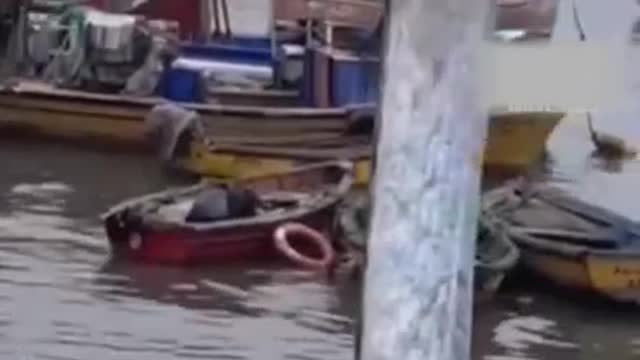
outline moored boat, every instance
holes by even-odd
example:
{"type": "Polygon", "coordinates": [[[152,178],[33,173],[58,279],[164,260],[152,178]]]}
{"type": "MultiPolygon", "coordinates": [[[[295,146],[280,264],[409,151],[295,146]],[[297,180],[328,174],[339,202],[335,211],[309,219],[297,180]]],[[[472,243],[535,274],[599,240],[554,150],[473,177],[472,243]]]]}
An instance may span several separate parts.
{"type": "Polygon", "coordinates": [[[557,110],[539,111],[517,111],[497,110],[492,113],[485,145],[484,162],[488,167],[525,168],[541,159],[545,151],[548,139],[561,120],[566,116],[565,112],[557,110]]]}
{"type": "MultiPolygon", "coordinates": [[[[295,138],[288,143],[283,140],[278,144],[265,144],[264,139],[251,142],[247,140],[227,145],[217,143],[214,135],[212,139],[216,146],[211,148],[199,143],[193,143],[189,157],[177,159],[180,167],[190,172],[206,176],[228,178],[268,174],[289,170],[306,162],[327,160],[336,158],[347,159],[354,162],[356,166],[356,184],[363,185],[368,183],[370,176],[370,158],[373,151],[370,138],[360,139],[341,137],[329,134],[324,136],[326,142],[334,140],[335,144],[310,146],[312,142],[321,140],[299,136],[296,143],[295,138]]],[[[557,111],[539,112],[499,112],[492,114],[484,154],[483,164],[489,169],[520,169],[528,167],[543,156],[548,138],[566,113],[557,111]]]]}
{"type": "Polygon", "coordinates": [[[176,159],[176,166],[190,173],[207,177],[224,178],[240,178],[250,176],[259,176],[289,171],[305,164],[338,159],[351,161],[354,165],[354,185],[367,185],[370,175],[370,157],[373,150],[366,139],[364,143],[360,142],[355,137],[335,136],[329,136],[335,140],[343,140],[343,144],[314,146],[313,141],[322,141],[308,136],[299,136],[300,142],[280,145],[251,145],[219,144],[215,143],[215,136],[213,140],[215,145],[211,147],[196,141],[191,144],[189,156],[176,159]],[[307,142],[303,143],[306,137],[307,142]]]}
{"type": "MultiPolygon", "coordinates": [[[[168,101],[158,97],[135,97],[116,94],[101,94],[69,89],[59,89],[41,82],[27,81],[19,81],[0,87],[0,105],[3,109],[0,119],[0,130],[5,131],[15,130],[27,132],[58,139],[139,148],[149,147],[144,136],[145,130],[144,118],[154,106],[168,101]]],[[[269,107],[183,103],[181,106],[199,113],[208,131],[220,137],[259,134],[263,137],[312,134],[316,133],[341,134],[348,130],[351,111],[373,106],[365,104],[342,108],[269,107]]]]}
{"type": "Polygon", "coordinates": [[[352,164],[348,162],[327,162],[302,167],[290,172],[269,176],[240,179],[223,185],[204,182],[194,186],[166,191],[125,201],[108,210],[102,217],[114,255],[127,257],[139,261],[183,265],[206,263],[210,264],[251,259],[272,259],[278,255],[273,239],[275,230],[285,223],[295,222],[303,224],[322,233],[329,234],[332,228],[335,209],[350,189],[353,181],[352,164]],[[228,194],[232,192],[255,195],[255,202],[234,203],[231,197],[227,197],[222,201],[226,209],[251,207],[250,211],[241,213],[228,211],[226,216],[214,218],[206,215],[206,208],[217,210],[221,204],[215,201],[202,205],[201,199],[206,199],[211,190],[228,194]],[[193,213],[196,207],[202,208],[199,215],[193,213]]]}
{"type": "Polygon", "coordinates": [[[521,249],[522,261],[526,267],[564,287],[591,291],[622,302],[640,302],[640,224],[603,208],[586,203],[575,198],[560,189],[547,185],[536,185],[520,182],[510,184],[491,191],[487,196],[484,206],[496,214],[508,227],[508,235],[521,249]]]}
{"type": "MultiPolygon", "coordinates": [[[[359,180],[369,178],[367,160],[370,155],[371,134],[354,140],[347,135],[355,113],[375,106],[369,103],[342,108],[267,107],[196,104],[181,104],[187,109],[197,111],[212,138],[234,138],[227,147],[219,147],[214,151],[195,145],[191,158],[181,160],[182,166],[195,173],[218,177],[238,177],[290,170],[306,160],[346,158],[359,164],[359,180]],[[287,137],[298,142],[314,143],[321,136],[340,143],[325,145],[330,151],[320,151],[316,148],[305,152],[299,147],[294,151],[287,151],[299,144],[280,140],[287,137]],[[254,142],[246,139],[252,134],[254,142]],[[241,166],[246,162],[251,166],[241,166]]],[[[0,119],[0,129],[27,131],[67,140],[142,148],[146,147],[144,118],[152,107],[165,101],[160,98],[133,98],[120,95],[97,94],[73,90],[57,89],[41,83],[21,82],[15,86],[0,88],[0,106],[4,107],[0,119]]],[[[484,156],[484,164],[491,167],[526,167],[540,158],[544,151],[547,139],[566,113],[557,111],[503,112],[492,114],[484,156]]]]}
{"type": "MultiPolygon", "coordinates": [[[[127,86],[142,73],[151,76],[152,71],[117,76],[121,88],[118,93],[93,92],[81,87],[62,88],[56,85],[59,81],[47,81],[19,79],[0,86],[0,131],[19,130],[57,138],[104,145],[115,144],[146,149],[144,118],[152,107],[166,101],[160,94],[200,114],[209,134],[218,145],[214,150],[196,145],[189,159],[179,159],[179,165],[197,174],[219,177],[239,177],[270,174],[292,169],[304,163],[337,159],[347,159],[356,163],[357,183],[367,183],[369,176],[369,159],[374,138],[371,130],[356,139],[349,134],[354,112],[375,107],[377,88],[376,71],[370,71],[377,60],[358,55],[357,50],[340,47],[339,35],[329,44],[315,46],[275,41],[280,33],[274,29],[262,38],[250,40],[238,38],[212,39],[204,44],[182,42],[177,51],[181,55],[156,76],[159,83],[153,92],[139,84],[131,94],[127,86]],[[280,87],[275,80],[266,87],[243,87],[215,86],[209,90],[217,104],[209,103],[207,96],[187,96],[196,86],[198,74],[214,70],[221,75],[227,71],[250,74],[259,73],[262,79],[286,77],[273,46],[281,50],[294,45],[303,48],[302,52],[284,59],[297,66],[296,85],[280,87]],[[173,70],[185,76],[173,78],[173,70]],[[333,143],[317,139],[323,137],[331,138],[333,143]],[[273,104],[292,104],[297,102],[300,106],[286,106],[273,104]],[[149,93],[159,96],[142,96],[149,93]]],[[[542,155],[547,138],[564,114],[559,112],[518,112],[497,114],[492,117],[483,163],[491,167],[526,167],[542,155]]],[[[290,2],[274,4],[275,20],[323,22],[330,28],[341,28],[351,23],[359,33],[378,23],[381,11],[380,4],[365,2],[340,1],[347,11],[319,11],[303,1],[306,11],[293,11],[290,2]]],[[[119,33],[130,33],[126,16],[78,11],[92,21],[87,23],[119,33]],[[103,18],[123,24],[123,28],[105,26],[103,18]]],[[[59,73],[58,78],[99,83],[110,82],[100,76],[79,79],[59,73]]],[[[101,68],[112,56],[88,60],[84,67],[101,68]]],[[[159,62],[160,56],[150,51],[146,62],[159,62]]],[[[127,42],[123,41],[119,56],[129,54],[127,42]]],[[[164,30],[157,30],[159,38],[171,39],[164,30]]],[[[122,66],[117,62],[104,69],[118,69],[122,66]]],[[[79,54],[84,53],[83,47],[74,48],[79,54]]]]}

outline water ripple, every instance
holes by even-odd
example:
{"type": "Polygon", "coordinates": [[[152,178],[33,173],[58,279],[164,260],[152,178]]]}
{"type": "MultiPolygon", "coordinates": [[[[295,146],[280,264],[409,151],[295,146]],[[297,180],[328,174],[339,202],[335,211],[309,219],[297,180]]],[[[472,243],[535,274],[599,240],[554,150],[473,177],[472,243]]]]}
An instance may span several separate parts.
{"type": "MultiPolygon", "coordinates": [[[[15,359],[72,360],[252,359],[344,360],[353,358],[354,314],[358,307],[356,284],[335,284],[318,275],[289,268],[260,264],[247,264],[242,266],[183,269],[136,265],[109,258],[109,248],[97,215],[114,203],[128,197],[162,189],[175,181],[162,176],[155,162],[131,155],[104,154],[73,150],[53,145],[27,145],[7,142],[0,153],[0,161],[10,165],[0,179],[0,358],[15,359]],[[117,187],[108,179],[120,179],[117,187]]],[[[587,331],[618,340],[626,356],[640,355],[640,322],[626,314],[608,314],[588,325],[585,320],[595,317],[591,309],[578,309],[576,304],[555,303],[539,306],[539,297],[555,298],[545,289],[532,290],[524,283],[525,290],[536,299],[531,306],[541,308],[533,315],[526,315],[497,301],[480,314],[475,334],[483,340],[476,359],[495,360],[526,360],[575,358],[575,354],[589,347],[591,339],[587,331]]],[[[558,128],[549,143],[550,157],[546,179],[580,196],[627,214],[640,214],[640,206],[631,195],[637,187],[640,160],[607,165],[591,158],[592,147],[580,117],[568,117],[558,128]],[[603,197],[602,188],[617,190],[603,197]]],[[[628,134],[640,143],[640,127],[631,124],[626,127],[614,118],[608,125],[615,129],[614,133],[628,134]]]]}
{"type": "Polygon", "coordinates": [[[494,331],[494,341],[507,349],[518,350],[527,350],[533,345],[543,345],[548,347],[567,348],[577,348],[576,344],[557,339],[562,335],[553,327],[557,324],[554,321],[534,316],[526,316],[524,317],[516,317],[503,321],[494,331]]]}

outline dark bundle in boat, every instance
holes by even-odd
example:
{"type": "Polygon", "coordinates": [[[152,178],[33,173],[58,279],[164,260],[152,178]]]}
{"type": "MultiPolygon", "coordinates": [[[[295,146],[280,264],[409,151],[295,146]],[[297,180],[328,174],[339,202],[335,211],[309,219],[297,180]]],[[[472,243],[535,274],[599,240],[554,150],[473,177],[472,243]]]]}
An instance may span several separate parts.
{"type": "Polygon", "coordinates": [[[103,217],[107,234],[114,254],[149,262],[184,264],[206,263],[213,264],[225,261],[272,258],[278,256],[273,241],[274,231],[283,224],[291,222],[301,223],[323,233],[329,233],[332,227],[335,209],[351,188],[353,181],[353,165],[348,162],[329,162],[302,167],[294,171],[276,175],[242,179],[224,186],[206,183],[144,196],[126,201],[110,209],[103,217]]]}
{"type": "Polygon", "coordinates": [[[521,249],[523,263],[533,271],[554,281],[562,286],[587,290],[592,290],[617,300],[636,302],[640,300],[640,224],[603,208],[583,202],[552,186],[528,184],[524,182],[515,182],[494,190],[486,196],[484,206],[499,217],[508,227],[508,235],[521,249]]]}

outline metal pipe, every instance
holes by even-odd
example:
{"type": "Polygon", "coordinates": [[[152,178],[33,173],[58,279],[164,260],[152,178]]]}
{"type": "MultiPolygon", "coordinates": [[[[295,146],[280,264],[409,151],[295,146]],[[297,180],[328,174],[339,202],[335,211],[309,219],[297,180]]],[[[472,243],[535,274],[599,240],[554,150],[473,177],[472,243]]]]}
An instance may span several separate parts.
{"type": "Polygon", "coordinates": [[[216,0],[212,0],[213,17],[214,21],[214,27],[213,36],[216,37],[220,36],[221,31],[221,27],[219,14],[218,1],[216,0]]]}
{"type": "Polygon", "coordinates": [[[226,0],[221,0],[222,14],[225,25],[225,31],[226,31],[225,35],[228,37],[232,37],[232,34],[230,21],[227,2],[226,0]]]}
{"type": "Polygon", "coordinates": [[[200,9],[199,13],[200,19],[200,27],[199,31],[204,41],[209,41],[212,35],[213,4],[214,0],[200,0],[199,3],[200,9]]]}
{"type": "Polygon", "coordinates": [[[362,360],[469,360],[470,354],[475,238],[479,208],[479,198],[483,142],[487,130],[488,108],[479,103],[474,74],[476,49],[486,32],[485,25],[490,0],[393,0],[390,5],[386,44],[380,128],[377,148],[372,217],[365,275],[362,351],[362,360]]]}

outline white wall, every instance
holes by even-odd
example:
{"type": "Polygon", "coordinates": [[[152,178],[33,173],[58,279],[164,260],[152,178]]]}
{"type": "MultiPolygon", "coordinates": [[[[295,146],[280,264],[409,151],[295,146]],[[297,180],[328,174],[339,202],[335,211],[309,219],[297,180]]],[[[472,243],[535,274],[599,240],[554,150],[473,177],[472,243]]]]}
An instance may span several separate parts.
{"type": "Polygon", "coordinates": [[[231,29],[234,34],[241,35],[260,35],[264,36],[269,34],[271,29],[272,13],[272,9],[271,0],[226,0],[229,7],[229,14],[231,25],[231,29]]]}

